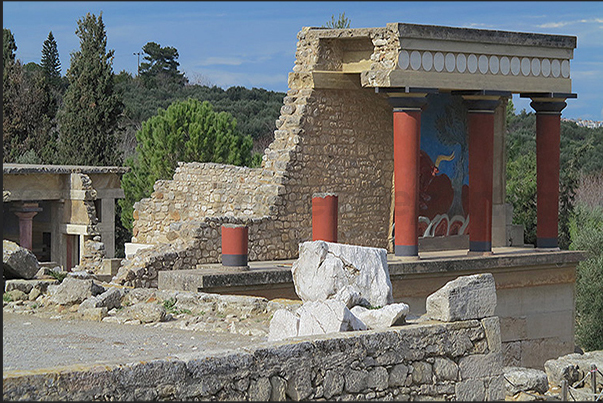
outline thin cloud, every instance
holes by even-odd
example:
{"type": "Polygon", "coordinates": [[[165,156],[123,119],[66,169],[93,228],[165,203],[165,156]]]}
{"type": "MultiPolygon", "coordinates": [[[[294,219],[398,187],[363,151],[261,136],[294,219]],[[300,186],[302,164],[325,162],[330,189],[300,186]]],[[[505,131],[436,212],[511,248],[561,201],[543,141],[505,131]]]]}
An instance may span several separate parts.
{"type": "Polygon", "coordinates": [[[234,57],[227,57],[211,56],[197,63],[200,66],[224,65],[237,66],[242,65],[245,61],[240,58],[234,57]]]}
{"type": "Polygon", "coordinates": [[[543,24],[537,25],[537,27],[542,28],[559,28],[564,27],[570,25],[585,23],[587,24],[594,23],[603,23],[603,18],[596,18],[592,19],[584,19],[568,21],[551,22],[543,24]]]}

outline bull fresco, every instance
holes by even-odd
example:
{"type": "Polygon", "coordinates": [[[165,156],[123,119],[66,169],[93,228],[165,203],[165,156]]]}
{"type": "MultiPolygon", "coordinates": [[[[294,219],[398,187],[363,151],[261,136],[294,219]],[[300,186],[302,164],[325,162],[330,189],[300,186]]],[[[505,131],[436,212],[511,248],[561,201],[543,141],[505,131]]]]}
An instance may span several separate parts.
{"type": "Polygon", "coordinates": [[[455,96],[440,93],[428,95],[427,107],[423,110],[421,120],[421,145],[419,183],[419,237],[426,237],[468,234],[468,191],[469,187],[468,166],[468,149],[466,115],[466,110],[461,96],[455,96]]]}

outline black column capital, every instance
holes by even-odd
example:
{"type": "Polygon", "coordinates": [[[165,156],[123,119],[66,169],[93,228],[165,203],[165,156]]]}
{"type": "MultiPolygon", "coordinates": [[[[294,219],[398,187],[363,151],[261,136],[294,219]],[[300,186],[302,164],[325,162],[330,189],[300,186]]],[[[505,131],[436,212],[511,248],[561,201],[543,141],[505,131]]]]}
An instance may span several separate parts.
{"type": "Polygon", "coordinates": [[[500,104],[500,99],[482,99],[464,98],[464,103],[470,113],[485,113],[492,114],[500,104]]]}
{"type": "Polygon", "coordinates": [[[529,105],[539,114],[561,114],[561,112],[568,104],[564,101],[558,101],[560,100],[553,101],[533,100],[529,105]]]}

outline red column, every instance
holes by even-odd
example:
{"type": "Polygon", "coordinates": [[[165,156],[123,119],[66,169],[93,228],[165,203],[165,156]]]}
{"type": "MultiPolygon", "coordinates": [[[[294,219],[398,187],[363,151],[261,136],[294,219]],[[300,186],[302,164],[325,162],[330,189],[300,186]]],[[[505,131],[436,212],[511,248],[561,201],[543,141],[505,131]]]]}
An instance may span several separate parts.
{"type": "Polygon", "coordinates": [[[395,256],[418,256],[418,210],[419,176],[420,137],[421,109],[409,110],[395,107],[393,117],[394,139],[394,158],[395,208],[395,256]]]}
{"type": "Polygon", "coordinates": [[[224,224],[221,228],[222,254],[222,262],[223,266],[248,267],[248,227],[244,225],[224,224]]]}
{"type": "Polygon", "coordinates": [[[38,206],[38,203],[23,203],[19,206],[14,208],[13,211],[19,219],[19,228],[20,246],[27,249],[31,251],[32,249],[33,225],[33,218],[38,212],[43,210],[38,206]]]}
{"type": "Polygon", "coordinates": [[[494,111],[499,104],[500,100],[482,99],[465,99],[468,110],[469,178],[469,254],[492,254],[492,205],[493,183],[493,153],[494,131],[494,111]]]}
{"type": "Polygon", "coordinates": [[[338,197],[336,194],[324,193],[317,193],[312,196],[312,241],[321,240],[328,242],[337,242],[338,216],[338,197]]]}
{"type": "Polygon", "coordinates": [[[537,180],[537,248],[558,248],[558,217],[559,195],[560,147],[560,126],[561,110],[566,106],[566,102],[534,102],[530,104],[536,111],[537,180]]]}

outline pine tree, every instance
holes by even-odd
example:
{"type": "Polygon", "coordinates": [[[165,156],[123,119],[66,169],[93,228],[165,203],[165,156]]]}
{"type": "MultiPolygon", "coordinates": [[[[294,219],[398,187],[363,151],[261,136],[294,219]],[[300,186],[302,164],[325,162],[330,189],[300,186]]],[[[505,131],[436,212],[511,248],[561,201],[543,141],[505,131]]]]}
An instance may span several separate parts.
{"type": "Polygon", "coordinates": [[[67,72],[69,86],[65,94],[63,107],[59,114],[60,131],[58,163],[66,164],[91,165],[120,165],[120,159],[118,129],[118,121],[123,105],[114,90],[114,77],[112,69],[114,50],[106,51],[107,38],[101,12],[98,18],[89,12],[83,19],[79,20],[76,34],[80,39],[80,50],[72,54],[70,67],[67,72]]]}
{"type": "Polygon", "coordinates": [[[222,112],[215,112],[209,101],[201,102],[195,99],[179,102],[175,102],[165,110],[160,109],[157,115],[144,122],[141,129],[136,134],[137,144],[135,157],[127,159],[126,164],[132,169],[122,177],[122,187],[125,193],[125,199],[119,200],[122,211],[122,222],[126,228],[132,229],[133,203],[151,195],[156,179],[171,179],[178,162],[212,162],[248,166],[251,161],[251,151],[253,144],[251,136],[244,136],[239,133],[235,120],[230,113],[222,112]]]}
{"type": "Polygon", "coordinates": [[[42,50],[41,64],[42,70],[45,76],[53,86],[57,86],[60,82],[61,72],[61,67],[57,45],[52,32],[50,31],[47,38],[44,42],[42,50]]]}

